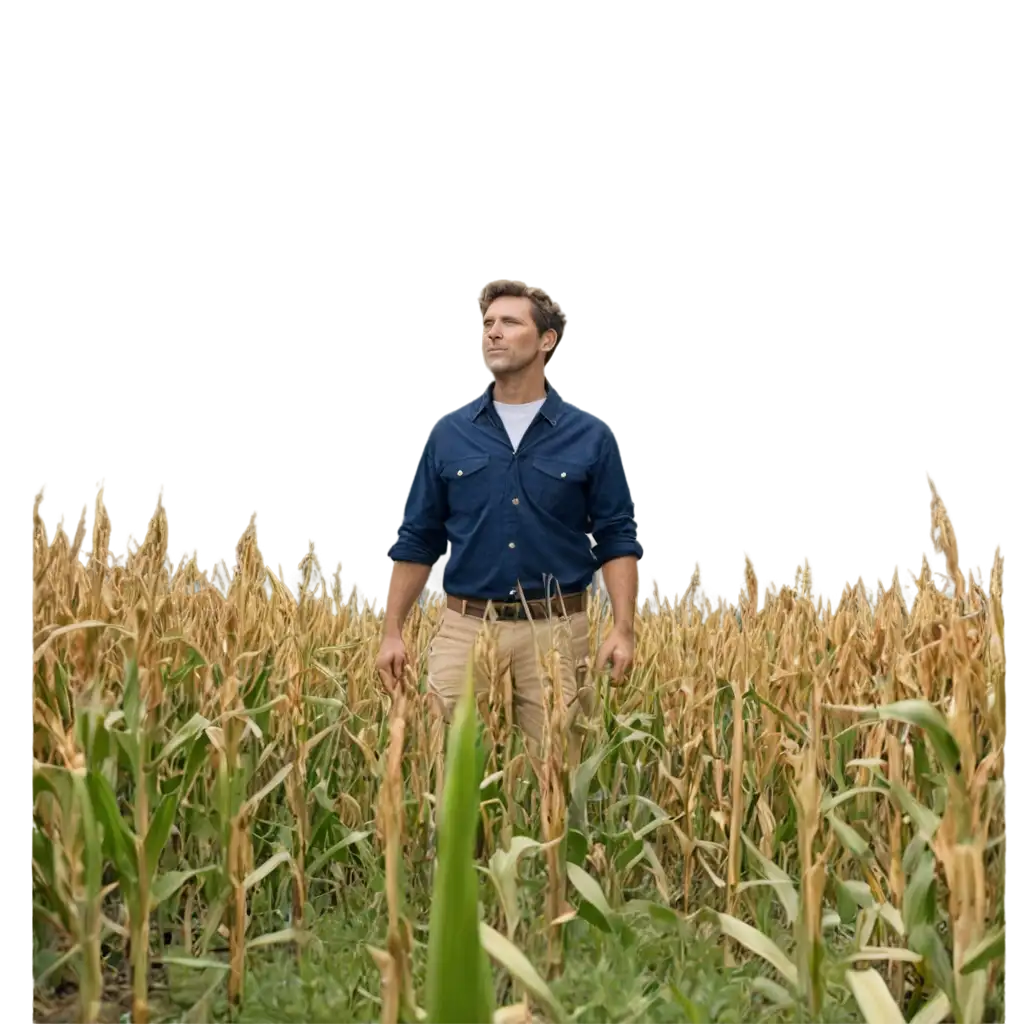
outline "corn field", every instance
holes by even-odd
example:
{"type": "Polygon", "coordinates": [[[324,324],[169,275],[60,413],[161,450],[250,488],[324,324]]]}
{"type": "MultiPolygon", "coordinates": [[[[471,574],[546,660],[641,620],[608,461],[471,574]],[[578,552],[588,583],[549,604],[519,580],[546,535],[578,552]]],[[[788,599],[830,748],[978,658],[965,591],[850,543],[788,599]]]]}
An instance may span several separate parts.
{"type": "MultiPolygon", "coordinates": [[[[595,672],[582,693],[591,710],[580,765],[569,764],[556,656],[543,651],[551,682],[542,751],[531,753],[512,724],[509,680],[501,677],[489,627],[480,636],[475,671],[487,677],[490,698],[449,731],[425,691],[426,655],[442,607],[435,597],[414,607],[404,629],[412,667],[396,693],[384,692],[374,668],[383,617],[341,594],[339,569],[330,592],[311,545],[296,596],[262,563],[253,520],[238,541],[234,571],[219,566],[210,580],[192,560],[168,563],[168,521],[159,503],[143,543],[120,560],[109,552],[110,523],[99,492],[90,552],[84,557],[85,512],[73,541],[59,527],[52,541],[34,508],[33,939],[37,1020],[210,1020],[243,1015],[265,964],[316,974],[325,952],[320,921],[373,922],[346,955],[354,975],[352,1020],[484,1019],[446,1014],[444,999],[473,988],[494,1020],[689,1020],[977,1022],[1002,1018],[1005,832],[1003,761],[1006,721],[1001,556],[996,552],[988,591],[960,570],[953,526],[933,486],[931,534],[949,585],[938,589],[925,559],[909,609],[898,583],[847,587],[836,608],[815,601],[806,562],[790,585],[760,595],[751,562],[734,607],[700,598],[698,570],[681,601],[650,603],[637,613],[634,670],[621,687],[595,672]],[[603,970],[624,956],[631,965],[632,1001],[614,1010],[599,992],[603,970]],[[687,979],[703,948],[731,994],[716,1004],[687,979]],[[643,952],[656,944],[674,958],[673,975],[643,952]],[[586,998],[573,970],[591,956],[586,998]]],[[[607,602],[594,595],[588,609],[592,657],[612,624],[607,602]]]]}

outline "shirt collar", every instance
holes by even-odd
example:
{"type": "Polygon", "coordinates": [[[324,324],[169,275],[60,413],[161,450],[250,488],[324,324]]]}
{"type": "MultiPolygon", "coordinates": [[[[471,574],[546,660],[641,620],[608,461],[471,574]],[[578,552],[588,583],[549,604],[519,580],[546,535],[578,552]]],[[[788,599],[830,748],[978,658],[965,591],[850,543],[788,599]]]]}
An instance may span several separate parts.
{"type": "MultiPolygon", "coordinates": [[[[550,384],[545,376],[546,400],[540,410],[540,414],[545,417],[552,426],[556,425],[564,403],[558,393],[550,384]]],[[[493,381],[476,402],[472,409],[472,419],[476,420],[487,408],[493,408],[493,395],[495,384],[493,381]]]]}

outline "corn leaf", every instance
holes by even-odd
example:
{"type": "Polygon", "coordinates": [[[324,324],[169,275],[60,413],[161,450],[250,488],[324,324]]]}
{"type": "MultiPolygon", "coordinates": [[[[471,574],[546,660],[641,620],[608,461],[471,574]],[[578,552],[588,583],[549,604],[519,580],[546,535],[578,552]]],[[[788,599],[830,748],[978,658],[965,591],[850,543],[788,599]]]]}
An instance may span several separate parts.
{"type": "Polygon", "coordinates": [[[917,1012],[908,1024],[943,1024],[951,1010],[950,1000],[944,992],[939,991],[923,1006],[917,1012]]]}
{"type": "Polygon", "coordinates": [[[764,855],[744,833],[740,831],[740,837],[752,857],[767,880],[773,883],[786,914],[788,926],[792,926],[799,916],[799,898],[796,887],[786,872],[764,855]]]}
{"type": "Polygon", "coordinates": [[[473,666],[470,659],[464,691],[456,707],[448,738],[441,817],[438,824],[438,853],[429,926],[426,999],[428,1019],[439,1024],[490,1021],[493,1015],[494,997],[490,969],[482,948],[478,915],[478,880],[474,865],[474,850],[479,814],[479,783],[476,754],[476,705],[474,697],[473,666]]]}
{"type": "Polygon", "coordinates": [[[710,911],[724,933],[776,968],[785,980],[795,987],[798,983],[798,972],[795,965],[770,938],[751,926],[728,914],[710,911]]]}
{"type": "Polygon", "coordinates": [[[904,1024],[903,1015],[882,978],[874,968],[862,971],[847,971],[845,975],[847,985],[855,998],[867,1024],[904,1024]]]}
{"type": "Polygon", "coordinates": [[[1004,956],[1005,952],[1005,926],[1004,926],[986,936],[973,946],[969,948],[965,954],[960,973],[965,975],[984,968],[994,959],[1004,956]]]}
{"type": "Polygon", "coordinates": [[[599,912],[608,924],[612,915],[612,910],[598,882],[591,877],[582,867],[569,863],[566,867],[568,879],[579,894],[599,912]]]}
{"type": "Polygon", "coordinates": [[[158,875],[154,880],[150,892],[150,901],[153,908],[173,895],[189,880],[195,876],[217,870],[216,866],[208,866],[202,868],[185,871],[173,871],[158,875]]]}
{"type": "MultiPolygon", "coordinates": [[[[565,1012],[547,985],[527,958],[512,942],[481,920],[479,927],[480,938],[484,949],[488,955],[507,970],[538,1002],[542,1004],[553,1021],[560,1022],[565,1019],[565,1012]]],[[[483,1021],[491,1018],[473,1018],[473,1020],[483,1021]]],[[[438,1019],[431,1014],[430,1021],[438,1019]]]]}

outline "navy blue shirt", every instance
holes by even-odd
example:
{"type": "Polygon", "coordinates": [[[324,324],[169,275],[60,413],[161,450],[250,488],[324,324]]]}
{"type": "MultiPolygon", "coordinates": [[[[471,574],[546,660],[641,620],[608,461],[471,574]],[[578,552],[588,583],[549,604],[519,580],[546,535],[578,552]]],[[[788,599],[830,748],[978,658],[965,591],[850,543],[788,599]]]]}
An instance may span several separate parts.
{"type": "Polygon", "coordinates": [[[556,581],[563,594],[582,590],[592,584],[595,571],[608,560],[623,556],[642,557],[630,494],[615,438],[606,423],[566,402],[545,380],[546,400],[515,450],[493,404],[493,382],[481,397],[442,418],[432,429],[417,467],[396,542],[387,553],[392,560],[432,565],[452,546],[443,581],[445,591],[453,596],[504,601],[518,593],[517,581],[530,599],[557,594],[556,581]]]}

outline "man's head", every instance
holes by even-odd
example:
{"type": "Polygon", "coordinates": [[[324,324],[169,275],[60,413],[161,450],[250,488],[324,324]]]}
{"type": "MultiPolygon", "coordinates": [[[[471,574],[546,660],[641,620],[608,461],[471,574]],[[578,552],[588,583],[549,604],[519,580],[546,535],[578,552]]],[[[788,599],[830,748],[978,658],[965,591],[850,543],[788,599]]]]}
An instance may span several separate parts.
{"type": "Polygon", "coordinates": [[[481,292],[479,303],[483,319],[483,348],[486,365],[496,375],[515,373],[524,369],[542,357],[545,366],[558,344],[564,331],[566,319],[559,306],[542,290],[517,281],[500,280],[489,283],[481,292]]]}

